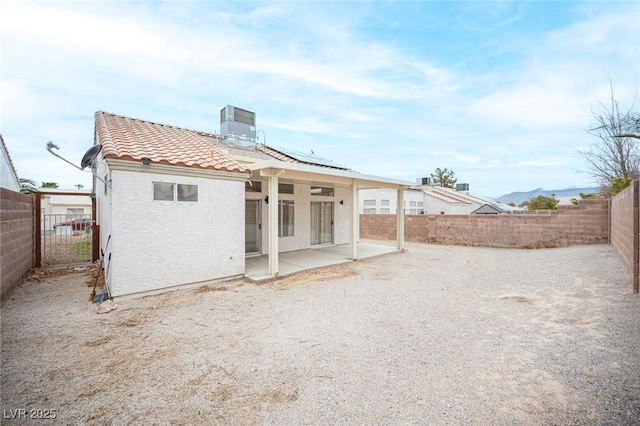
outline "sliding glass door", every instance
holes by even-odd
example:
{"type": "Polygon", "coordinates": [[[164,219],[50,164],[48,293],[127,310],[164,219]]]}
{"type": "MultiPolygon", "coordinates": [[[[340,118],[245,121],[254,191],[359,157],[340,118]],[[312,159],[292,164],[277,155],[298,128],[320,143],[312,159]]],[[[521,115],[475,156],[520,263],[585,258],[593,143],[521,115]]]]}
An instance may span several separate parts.
{"type": "Polygon", "coordinates": [[[245,254],[259,254],[261,251],[261,200],[245,200],[245,254]]]}
{"type": "Polygon", "coordinates": [[[330,244],[334,242],[334,202],[311,202],[311,245],[330,244]]]}

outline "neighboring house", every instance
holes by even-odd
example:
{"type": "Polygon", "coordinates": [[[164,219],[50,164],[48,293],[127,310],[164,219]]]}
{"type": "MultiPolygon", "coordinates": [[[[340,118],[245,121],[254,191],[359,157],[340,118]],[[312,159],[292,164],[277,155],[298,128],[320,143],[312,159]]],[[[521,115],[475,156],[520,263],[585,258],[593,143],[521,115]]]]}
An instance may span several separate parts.
{"type": "Polygon", "coordinates": [[[423,185],[419,186],[425,195],[425,202],[428,214],[469,214],[487,202],[487,200],[468,195],[467,191],[457,191],[453,189],[427,185],[423,185]]]}
{"type": "Polygon", "coordinates": [[[480,214],[484,215],[491,214],[501,214],[506,213],[506,211],[496,205],[490,204],[484,204],[484,205],[470,213],[473,214],[480,214]]]}
{"type": "MultiPolygon", "coordinates": [[[[397,210],[397,191],[381,188],[379,189],[368,189],[360,190],[360,196],[359,211],[363,214],[396,214],[397,210]]],[[[425,214],[424,199],[424,194],[418,190],[409,188],[404,191],[403,200],[404,212],[407,214],[425,214]]]]}
{"type": "Polygon", "coordinates": [[[21,185],[4,140],[0,133],[0,187],[16,192],[20,192],[21,185]]]}
{"type": "Polygon", "coordinates": [[[92,208],[91,198],[86,195],[86,191],[54,188],[48,188],[44,189],[40,188],[48,193],[42,196],[41,205],[41,209],[42,231],[51,231],[56,223],[69,221],[86,217],[90,217],[92,208]],[[69,195],[77,191],[79,195],[69,195]],[[60,192],[65,195],[58,195],[54,192],[60,192]]]}
{"type": "MultiPolygon", "coordinates": [[[[245,256],[268,255],[268,275],[279,275],[278,253],[335,244],[349,244],[350,258],[357,259],[358,223],[358,188],[389,188],[402,195],[409,182],[360,174],[317,157],[255,143],[255,114],[229,105],[221,110],[221,135],[185,129],[98,111],[95,115],[95,143],[103,146],[94,166],[97,207],[97,223],[100,227],[101,248],[111,239],[105,261],[108,265],[106,280],[112,297],[154,293],[175,287],[242,275],[245,271],[245,256]]],[[[398,248],[404,247],[403,230],[398,229],[398,248]]]]}
{"type": "MultiPolygon", "coordinates": [[[[403,205],[405,214],[471,214],[485,205],[494,206],[504,213],[522,209],[503,205],[494,201],[468,194],[468,185],[463,184],[460,190],[428,185],[420,185],[404,190],[403,205]]],[[[360,212],[364,214],[395,214],[397,210],[397,196],[395,192],[382,189],[368,189],[360,191],[360,212]]]]}

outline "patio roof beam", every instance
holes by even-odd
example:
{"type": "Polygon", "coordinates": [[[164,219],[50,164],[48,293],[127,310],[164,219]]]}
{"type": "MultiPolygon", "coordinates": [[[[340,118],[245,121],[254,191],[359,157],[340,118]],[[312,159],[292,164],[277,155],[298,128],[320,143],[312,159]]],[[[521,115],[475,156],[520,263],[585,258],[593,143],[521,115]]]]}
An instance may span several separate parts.
{"type": "Polygon", "coordinates": [[[359,189],[374,188],[388,188],[395,189],[401,187],[403,188],[413,186],[412,182],[363,174],[347,170],[340,170],[327,167],[323,167],[294,163],[289,163],[276,160],[267,160],[247,165],[250,170],[254,171],[261,170],[261,176],[267,176],[270,169],[278,169],[287,171],[287,178],[293,179],[314,181],[343,183],[349,185],[354,180],[358,181],[359,189]]]}

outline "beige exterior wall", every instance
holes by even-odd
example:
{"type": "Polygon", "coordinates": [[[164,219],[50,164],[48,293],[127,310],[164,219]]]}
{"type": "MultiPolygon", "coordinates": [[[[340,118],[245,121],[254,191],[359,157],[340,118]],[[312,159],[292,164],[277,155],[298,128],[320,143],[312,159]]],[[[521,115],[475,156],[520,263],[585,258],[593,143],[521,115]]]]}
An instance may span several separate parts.
{"type": "MultiPolygon", "coordinates": [[[[279,237],[279,252],[284,252],[311,248],[311,202],[318,201],[328,201],[334,203],[334,244],[349,243],[349,207],[351,203],[351,188],[336,187],[329,184],[319,184],[314,186],[334,187],[334,196],[311,196],[311,184],[303,183],[294,183],[294,194],[279,194],[279,200],[294,200],[294,235],[287,237],[279,237]]],[[[267,179],[262,184],[262,193],[247,192],[246,199],[263,199],[261,209],[262,231],[262,254],[268,254],[268,210],[264,199],[267,194],[267,179]]],[[[292,183],[285,180],[280,180],[280,183],[292,183]]]]}

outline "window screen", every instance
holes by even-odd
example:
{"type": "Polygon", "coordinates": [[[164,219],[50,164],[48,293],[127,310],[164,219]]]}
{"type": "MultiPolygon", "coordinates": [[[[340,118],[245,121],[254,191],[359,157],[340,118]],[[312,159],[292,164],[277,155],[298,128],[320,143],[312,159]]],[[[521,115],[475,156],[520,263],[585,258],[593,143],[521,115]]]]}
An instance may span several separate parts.
{"type": "Polygon", "coordinates": [[[182,184],[178,184],[177,190],[177,197],[178,201],[198,201],[198,186],[196,185],[182,184]]]}
{"type": "Polygon", "coordinates": [[[154,200],[165,201],[174,201],[174,183],[166,183],[154,182],[154,200]]]}

